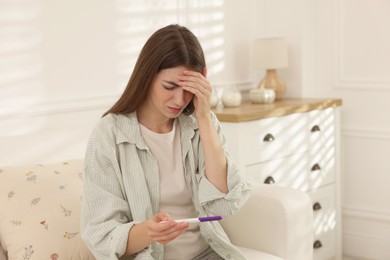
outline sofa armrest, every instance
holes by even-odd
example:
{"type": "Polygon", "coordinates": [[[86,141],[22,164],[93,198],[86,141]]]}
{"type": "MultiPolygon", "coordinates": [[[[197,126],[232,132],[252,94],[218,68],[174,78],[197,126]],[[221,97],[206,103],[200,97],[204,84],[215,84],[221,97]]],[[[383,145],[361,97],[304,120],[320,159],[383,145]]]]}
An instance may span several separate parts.
{"type": "Polygon", "coordinates": [[[305,193],[294,189],[270,185],[262,184],[254,187],[250,197],[246,203],[238,213],[221,221],[223,227],[230,239],[232,243],[238,246],[258,250],[264,252],[290,260],[301,260],[312,259],[313,255],[313,216],[310,197],[305,193]]]}

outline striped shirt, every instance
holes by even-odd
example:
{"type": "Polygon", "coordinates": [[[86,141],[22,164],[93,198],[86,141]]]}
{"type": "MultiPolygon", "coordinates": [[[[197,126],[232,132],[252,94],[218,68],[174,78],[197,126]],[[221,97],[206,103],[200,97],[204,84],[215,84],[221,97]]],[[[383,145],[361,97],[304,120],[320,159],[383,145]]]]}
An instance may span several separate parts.
{"type": "MultiPolygon", "coordinates": [[[[97,259],[155,259],[162,260],[164,255],[163,245],[155,242],[137,254],[126,257],[122,257],[126,249],[129,230],[135,224],[150,218],[159,212],[160,193],[159,186],[159,170],[157,161],[153,156],[142,137],[139,124],[135,112],[127,115],[116,115],[110,114],[101,119],[91,134],[87,147],[84,172],[81,229],[82,237],[91,251],[97,259]]],[[[194,116],[179,115],[178,120],[181,131],[180,137],[185,179],[192,193],[192,200],[196,211],[199,216],[219,215],[226,216],[236,213],[249,196],[249,187],[242,177],[236,165],[226,151],[229,193],[225,194],[219,191],[205,176],[204,156],[200,139],[197,122],[194,116]]],[[[239,250],[231,244],[223,229],[217,221],[201,223],[201,235],[212,248],[217,253],[225,259],[245,259],[239,250]]],[[[225,147],[226,141],[221,131],[220,124],[214,113],[210,114],[217,130],[222,146],[225,147]]]]}

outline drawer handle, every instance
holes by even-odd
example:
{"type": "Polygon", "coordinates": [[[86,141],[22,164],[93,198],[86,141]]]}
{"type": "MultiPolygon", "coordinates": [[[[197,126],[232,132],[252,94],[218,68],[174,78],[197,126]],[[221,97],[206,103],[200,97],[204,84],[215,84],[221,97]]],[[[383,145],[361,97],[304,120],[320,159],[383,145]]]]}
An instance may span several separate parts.
{"type": "Polygon", "coordinates": [[[274,184],[275,182],[274,178],[272,176],[268,176],[265,180],[264,183],[267,184],[274,184]]]}
{"type": "Polygon", "coordinates": [[[311,128],[311,132],[317,132],[321,131],[320,127],[317,125],[315,125],[311,128]]]}
{"type": "Polygon", "coordinates": [[[321,170],[321,168],[318,163],[317,163],[313,165],[311,169],[311,171],[316,171],[321,170]]]}
{"type": "Polygon", "coordinates": [[[318,249],[322,247],[322,245],[321,241],[317,240],[316,240],[313,245],[313,246],[314,249],[318,249]]]}
{"type": "Polygon", "coordinates": [[[317,202],[315,204],[314,202],[313,209],[314,211],[318,211],[318,210],[322,209],[321,204],[317,202]]]}
{"type": "Polygon", "coordinates": [[[275,140],[274,136],[272,134],[268,133],[263,139],[264,142],[271,142],[275,140]]]}

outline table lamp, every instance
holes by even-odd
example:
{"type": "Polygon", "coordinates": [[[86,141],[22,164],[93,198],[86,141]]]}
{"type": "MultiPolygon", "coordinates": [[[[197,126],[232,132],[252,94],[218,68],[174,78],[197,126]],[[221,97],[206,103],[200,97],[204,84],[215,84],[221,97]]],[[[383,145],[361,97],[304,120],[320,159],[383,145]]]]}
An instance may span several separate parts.
{"type": "Polygon", "coordinates": [[[259,84],[259,88],[265,88],[274,90],[276,95],[276,99],[280,99],[283,98],[286,92],[286,85],[285,81],[281,78],[279,76],[276,69],[285,67],[289,66],[288,65],[287,43],[285,38],[265,38],[263,39],[257,39],[255,43],[256,61],[258,68],[266,69],[266,74],[264,78],[259,84]]]}

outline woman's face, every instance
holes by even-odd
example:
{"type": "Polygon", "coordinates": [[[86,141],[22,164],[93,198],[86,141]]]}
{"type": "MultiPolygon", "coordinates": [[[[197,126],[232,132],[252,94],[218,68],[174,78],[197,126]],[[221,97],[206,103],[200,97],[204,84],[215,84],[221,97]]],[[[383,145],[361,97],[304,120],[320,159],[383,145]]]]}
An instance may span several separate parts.
{"type": "Polygon", "coordinates": [[[183,88],[178,85],[178,76],[183,74],[183,71],[188,70],[186,67],[181,66],[162,70],[156,75],[152,83],[150,90],[149,95],[146,101],[147,106],[152,109],[155,113],[159,113],[163,116],[167,118],[176,118],[185,109],[192,99],[194,95],[187,91],[183,90],[183,88]]]}

